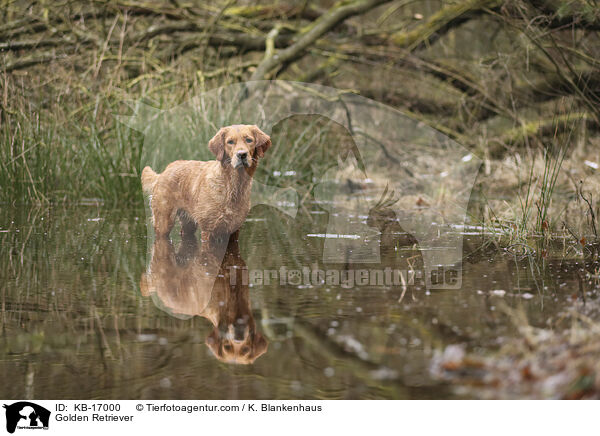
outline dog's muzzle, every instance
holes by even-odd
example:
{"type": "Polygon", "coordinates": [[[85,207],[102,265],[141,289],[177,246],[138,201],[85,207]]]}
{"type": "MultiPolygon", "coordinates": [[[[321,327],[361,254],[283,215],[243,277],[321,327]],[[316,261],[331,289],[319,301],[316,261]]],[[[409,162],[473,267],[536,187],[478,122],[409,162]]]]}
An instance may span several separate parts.
{"type": "Polygon", "coordinates": [[[250,167],[250,162],[248,153],[244,151],[240,151],[236,153],[234,161],[234,168],[238,168],[242,166],[246,167],[250,167]]]}

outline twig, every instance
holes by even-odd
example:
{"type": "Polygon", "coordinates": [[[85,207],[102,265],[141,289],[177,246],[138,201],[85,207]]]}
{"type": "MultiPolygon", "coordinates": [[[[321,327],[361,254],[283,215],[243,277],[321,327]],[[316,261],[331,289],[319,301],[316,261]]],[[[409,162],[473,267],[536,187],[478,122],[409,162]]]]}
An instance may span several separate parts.
{"type": "Polygon", "coordinates": [[[588,207],[591,217],[592,227],[594,234],[595,238],[598,239],[598,235],[596,225],[596,218],[595,213],[593,209],[592,202],[593,198],[591,192],[589,200],[585,197],[583,192],[583,188],[584,187],[580,186],[579,193],[580,197],[584,200],[588,207]]]}

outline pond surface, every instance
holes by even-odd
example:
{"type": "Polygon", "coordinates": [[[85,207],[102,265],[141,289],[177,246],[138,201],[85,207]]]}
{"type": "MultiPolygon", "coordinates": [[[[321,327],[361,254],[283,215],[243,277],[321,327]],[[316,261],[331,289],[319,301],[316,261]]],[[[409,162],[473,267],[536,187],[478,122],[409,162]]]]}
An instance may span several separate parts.
{"type": "Polygon", "coordinates": [[[144,210],[112,210],[91,206],[45,209],[3,207],[0,216],[0,396],[9,399],[369,399],[451,398],[450,388],[431,377],[429,369],[433,350],[458,342],[473,350],[493,350],[518,332],[506,314],[505,307],[522,307],[533,325],[546,326],[572,306],[595,300],[599,289],[586,278],[585,265],[575,256],[568,260],[564,241],[558,240],[545,259],[521,257],[485,241],[477,232],[465,232],[463,247],[462,283],[459,289],[430,289],[418,282],[336,283],[333,275],[328,283],[289,276],[280,269],[299,271],[370,271],[419,263],[419,251],[410,246],[411,238],[397,231],[391,244],[382,238],[381,260],[375,264],[324,264],[321,258],[326,240],[343,236],[327,235],[327,214],[315,204],[298,213],[294,219],[266,206],[254,207],[240,232],[239,240],[208,251],[208,246],[173,233],[174,242],[148,240],[144,210]]]}

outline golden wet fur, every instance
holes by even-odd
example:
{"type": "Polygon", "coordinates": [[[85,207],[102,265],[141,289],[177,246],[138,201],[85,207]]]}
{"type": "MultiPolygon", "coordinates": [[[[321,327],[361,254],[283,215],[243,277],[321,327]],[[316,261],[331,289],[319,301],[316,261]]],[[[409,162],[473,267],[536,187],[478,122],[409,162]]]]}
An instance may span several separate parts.
{"type": "Polygon", "coordinates": [[[221,128],[209,142],[208,146],[218,159],[211,161],[177,161],[170,163],[160,175],[147,166],[142,171],[142,186],[145,192],[150,194],[154,228],[157,237],[168,237],[175,221],[176,215],[180,217],[183,233],[192,233],[200,226],[203,241],[215,236],[228,236],[238,230],[243,223],[250,209],[250,196],[252,180],[258,161],[271,146],[271,138],[254,125],[235,125],[221,128]]]}
{"type": "Polygon", "coordinates": [[[168,238],[157,238],[154,243],[149,272],[141,276],[140,287],[143,296],[155,295],[161,305],[174,315],[201,316],[212,322],[213,329],[206,340],[207,346],[220,361],[241,364],[250,364],[267,351],[267,341],[257,329],[250,305],[248,284],[244,282],[242,275],[246,265],[240,254],[237,240],[232,236],[229,241],[203,242],[200,249],[194,235],[186,235],[177,254],[172,243],[168,238]]]}

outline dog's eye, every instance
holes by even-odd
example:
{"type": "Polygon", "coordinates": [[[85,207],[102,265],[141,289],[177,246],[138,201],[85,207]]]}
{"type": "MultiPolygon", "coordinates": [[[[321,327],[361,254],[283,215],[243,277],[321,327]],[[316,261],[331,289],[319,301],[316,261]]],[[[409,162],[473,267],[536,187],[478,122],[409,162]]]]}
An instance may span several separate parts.
{"type": "Polygon", "coordinates": [[[246,138],[246,142],[248,143],[252,143],[253,140],[250,138],[246,138]]]}
{"type": "Polygon", "coordinates": [[[229,140],[228,139],[227,144],[233,145],[234,143],[234,141],[233,140],[229,140]]]}

